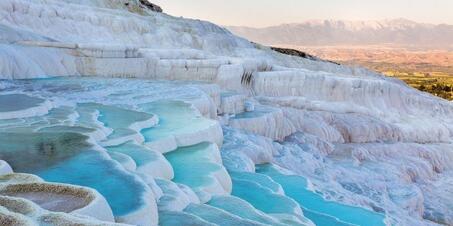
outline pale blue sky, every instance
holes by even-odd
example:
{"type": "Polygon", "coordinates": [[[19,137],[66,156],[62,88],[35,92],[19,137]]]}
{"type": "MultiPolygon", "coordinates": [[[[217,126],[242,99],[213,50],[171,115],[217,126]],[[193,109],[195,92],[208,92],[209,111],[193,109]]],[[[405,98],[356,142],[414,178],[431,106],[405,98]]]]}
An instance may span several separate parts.
{"type": "Polygon", "coordinates": [[[288,23],[300,22],[311,19],[336,19],[359,20],[375,20],[384,19],[405,18],[419,22],[436,23],[444,23],[453,24],[453,0],[149,0],[152,2],[162,6],[166,13],[176,16],[181,16],[206,20],[219,24],[226,25],[242,25],[258,27],[288,23]]]}

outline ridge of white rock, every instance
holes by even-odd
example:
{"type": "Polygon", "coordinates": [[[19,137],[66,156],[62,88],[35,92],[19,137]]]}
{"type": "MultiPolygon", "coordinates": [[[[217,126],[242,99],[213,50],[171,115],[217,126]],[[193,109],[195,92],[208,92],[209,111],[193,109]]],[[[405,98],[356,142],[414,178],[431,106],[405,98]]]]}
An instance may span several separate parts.
{"type": "MultiPolygon", "coordinates": [[[[24,174],[16,174],[12,173],[1,176],[2,183],[0,187],[0,194],[6,204],[9,201],[25,202],[24,206],[28,205],[27,202],[20,200],[21,199],[29,200],[41,207],[34,207],[31,209],[44,209],[48,211],[55,212],[69,213],[73,215],[79,215],[98,220],[108,222],[114,222],[114,218],[111,210],[104,197],[95,190],[83,187],[69,186],[64,184],[46,183],[40,178],[35,176],[24,174]]],[[[14,205],[6,206],[4,207],[14,209],[14,205]]],[[[22,208],[24,207],[18,206],[15,208],[22,208]]],[[[32,215],[30,212],[26,215],[32,215]]]]}
{"type": "MultiPolygon", "coordinates": [[[[104,224],[93,218],[138,225],[179,225],[183,222],[198,225],[370,225],[424,225],[453,224],[451,189],[453,185],[453,155],[451,142],[453,130],[453,107],[451,103],[413,89],[401,82],[366,70],[279,54],[265,47],[234,36],[225,29],[207,22],[174,17],[147,9],[137,0],[1,0],[0,9],[0,175],[9,175],[13,172],[36,174],[45,180],[21,174],[14,181],[43,184],[62,183],[70,190],[76,188],[96,190],[112,210],[110,218],[92,211],[78,212],[76,217],[45,210],[22,198],[18,200],[7,194],[3,199],[38,209],[33,216],[12,211],[5,202],[0,202],[0,220],[28,225],[43,219],[57,226],[69,223],[104,224]]],[[[8,186],[9,182],[0,178],[0,187],[8,186]]]]}
{"type": "Polygon", "coordinates": [[[126,226],[122,224],[105,221],[100,221],[95,218],[87,217],[86,215],[68,214],[61,212],[57,213],[48,211],[41,208],[33,202],[26,199],[8,196],[0,196],[0,223],[7,225],[36,225],[40,224],[57,225],[63,225],[71,223],[93,226],[98,225],[111,225],[126,226]]]}

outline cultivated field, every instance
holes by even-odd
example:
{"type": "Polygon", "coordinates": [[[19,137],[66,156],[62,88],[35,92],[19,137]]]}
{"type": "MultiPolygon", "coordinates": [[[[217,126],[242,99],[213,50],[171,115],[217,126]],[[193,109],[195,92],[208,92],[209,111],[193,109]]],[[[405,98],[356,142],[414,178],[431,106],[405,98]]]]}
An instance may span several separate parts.
{"type": "Polygon", "coordinates": [[[338,46],[309,47],[291,46],[285,46],[300,50],[319,57],[325,59],[348,65],[359,65],[381,72],[388,76],[397,77],[413,87],[448,100],[453,100],[453,51],[441,50],[425,50],[408,47],[404,48],[398,48],[390,46],[362,46],[358,47],[338,46]]]}

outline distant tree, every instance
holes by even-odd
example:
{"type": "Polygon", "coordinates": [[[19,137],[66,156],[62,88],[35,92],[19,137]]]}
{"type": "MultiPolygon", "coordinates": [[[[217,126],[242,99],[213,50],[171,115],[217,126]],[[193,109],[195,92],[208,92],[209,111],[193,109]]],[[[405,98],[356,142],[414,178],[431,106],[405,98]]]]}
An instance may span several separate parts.
{"type": "Polygon", "coordinates": [[[442,92],[442,85],[440,84],[435,84],[434,86],[433,84],[432,90],[436,92],[436,93],[440,93],[441,90],[442,92]]]}
{"type": "Polygon", "coordinates": [[[424,84],[423,84],[419,86],[419,90],[424,91],[426,91],[426,88],[424,84]]]}

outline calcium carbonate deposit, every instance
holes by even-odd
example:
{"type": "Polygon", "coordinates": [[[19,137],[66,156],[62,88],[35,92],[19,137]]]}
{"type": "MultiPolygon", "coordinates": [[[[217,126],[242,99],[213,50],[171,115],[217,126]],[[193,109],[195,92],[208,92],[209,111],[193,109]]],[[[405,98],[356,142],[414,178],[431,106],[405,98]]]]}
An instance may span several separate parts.
{"type": "Polygon", "coordinates": [[[401,82],[360,68],[352,68],[318,60],[283,55],[265,47],[235,36],[223,28],[207,22],[173,17],[153,10],[152,5],[136,0],[0,0],[0,225],[217,225],[319,225],[323,226],[436,225],[453,225],[453,104],[410,88],[401,82]]]}

